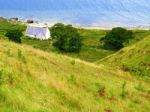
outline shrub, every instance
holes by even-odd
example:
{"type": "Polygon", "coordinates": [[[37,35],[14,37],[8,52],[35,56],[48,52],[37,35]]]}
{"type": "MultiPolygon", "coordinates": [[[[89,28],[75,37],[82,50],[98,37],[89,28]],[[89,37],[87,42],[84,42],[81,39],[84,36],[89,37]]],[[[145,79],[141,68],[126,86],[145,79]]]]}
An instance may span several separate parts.
{"type": "Polygon", "coordinates": [[[124,47],[124,44],[128,43],[130,39],[134,38],[133,37],[133,33],[132,32],[120,27],[116,27],[118,28],[114,28],[109,32],[107,33],[105,37],[104,37],[100,40],[103,44],[103,46],[105,49],[118,50],[124,47]]]}
{"type": "Polygon", "coordinates": [[[137,84],[139,85],[134,88],[137,90],[143,92],[145,92],[144,85],[143,86],[141,82],[140,82],[137,84]]]}
{"type": "Polygon", "coordinates": [[[101,84],[97,82],[95,84],[95,89],[98,90],[101,88],[101,84]]]}
{"type": "Polygon", "coordinates": [[[12,85],[14,81],[14,79],[13,75],[10,70],[5,69],[1,69],[0,72],[0,86],[6,84],[11,84],[12,85]]]}
{"type": "Polygon", "coordinates": [[[61,23],[57,23],[59,24],[55,24],[51,29],[51,36],[53,40],[53,46],[54,46],[60,50],[62,51],[69,52],[75,52],[80,50],[82,45],[81,41],[82,41],[80,34],[79,35],[78,30],[70,25],[65,25],[61,23]]]}
{"type": "Polygon", "coordinates": [[[73,59],[70,63],[73,65],[75,65],[76,61],[74,60],[73,59]]]}
{"type": "Polygon", "coordinates": [[[20,49],[19,48],[17,53],[18,55],[18,59],[24,62],[25,64],[26,62],[26,61],[25,57],[20,49]]]}
{"type": "Polygon", "coordinates": [[[31,24],[29,23],[34,23],[34,20],[27,20],[27,23],[31,24]]]}
{"type": "Polygon", "coordinates": [[[1,102],[5,102],[6,100],[6,96],[5,89],[1,87],[0,88],[0,100],[1,102]]]}
{"type": "Polygon", "coordinates": [[[68,76],[68,82],[72,83],[73,84],[77,83],[76,82],[76,78],[75,75],[72,74],[68,76]]]}
{"type": "Polygon", "coordinates": [[[9,48],[6,52],[6,54],[10,57],[11,56],[11,52],[9,48]]]}
{"type": "Polygon", "coordinates": [[[127,93],[126,88],[127,82],[124,82],[122,85],[121,90],[122,88],[121,93],[121,97],[124,98],[126,97],[127,93]]]}
{"type": "Polygon", "coordinates": [[[9,30],[8,29],[5,35],[7,37],[8,37],[9,40],[19,43],[21,43],[21,37],[23,34],[21,30],[13,29],[9,30]]]}
{"type": "Polygon", "coordinates": [[[3,77],[3,72],[4,71],[0,70],[0,84],[1,86],[4,82],[3,77]]]}
{"type": "Polygon", "coordinates": [[[125,66],[128,71],[132,72],[136,75],[141,77],[145,77],[145,78],[149,77],[149,75],[148,71],[145,67],[139,66],[128,65],[126,66],[125,66]]]}
{"type": "Polygon", "coordinates": [[[100,87],[102,88],[99,88],[98,92],[99,96],[104,97],[106,93],[106,88],[104,87],[100,87]]]}

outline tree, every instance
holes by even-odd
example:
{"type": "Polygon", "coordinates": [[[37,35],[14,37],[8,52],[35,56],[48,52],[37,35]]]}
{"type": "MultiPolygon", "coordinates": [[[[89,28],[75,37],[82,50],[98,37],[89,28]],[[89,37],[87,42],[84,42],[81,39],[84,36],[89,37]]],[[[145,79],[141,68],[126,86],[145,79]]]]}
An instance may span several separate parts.
{"type": "Polygon", "coordinates": [[[79,35],[78,30],[70,25],[65,25],[61,23],[58,23],[54,25],[51,29],[51,36],[53,40],[53,46],[57,47],[60,50],[67,52],[75,52],[80,50],[82,45],[81,41],[82,43],[82,40],[80,34],[79,35]]]}
{"type": "Polygon", "coordinates": [[[102,44],[103,42],[103,47],[107,49],[116,50],[118,50],[124,47],[124,44],[129,42],[129,40],[133,38],[133,33],[130,31],[120,27],[116,27],[118,28],[114,28],[109,32],[107,33],[105,37],[101,39],[102,44]]]}
{"type": "Polygon", "coordinates": [[[21,30],[13,29],[9,30],[8,29],[5,35],[7,37],[8,37],[9,40],[19,43],[21,43],[21,37],[23,34],[21,30]]]}

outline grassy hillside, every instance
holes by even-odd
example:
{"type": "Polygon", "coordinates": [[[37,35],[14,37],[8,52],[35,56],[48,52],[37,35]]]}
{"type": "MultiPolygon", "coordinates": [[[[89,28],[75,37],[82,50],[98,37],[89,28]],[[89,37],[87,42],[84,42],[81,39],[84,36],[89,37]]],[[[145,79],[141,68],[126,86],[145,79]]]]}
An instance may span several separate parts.
{"type": "Polygon", "coordinates": [[[137,76],[141,76],[143,79],[143,77],[149,80],[150,82],[150,36],[147,37],[140,41],[135,44],[132,45],[123,49],[118,52],[99,61],[98,63],[102,63],[106,65],[114,66],[115,68],[115,66],[120,68],[125,71],[129,71],[137,75],[137,76]]]}
{"type": "Polygon", "coordinates": [[[128,74],[119,70],[114,70],[110,68],[103,66],[98,66],[79,60],[78,60],[61,55],[50,53],[46,53],[42,51],[34,49],[25,45],[20,45],[2,40],[0,40],[0,112],[63,112],[81,112],[121,112],[148,112],[150,109],[150,84],[135,79],[128,74]]]}
{"type": "Polygon", "coordinates": [[[30,39],[26,37],[23,37],[22,39],[23,43],[34,47],[35,48],[36,48],[46,51],[50,52],[53,51],[53,52],[69,56],[76,58],[77,58],[90,62],[94,62],[107,56],[115,52],[108,50],[106,50],[99,48],[99,42],[100,38],[104,36],[107,31],[99,30],[88,30],[80,29],[79,32],[81,35],[83,39],[83,46],[80,52],[78,53],[67,53],[61,52],[56,49],[52,46],[51,41],[47,40],[41,41],[42,40],[30,39]]]}
{"type": "MultiPolygon", "coordinates": [[[[104,37],[108,30],[103,30],[89,29],[91,30],[83,29],[79,29],[79,32],[83,38],[83,48],[82,46],[81,52],[77,53],[63,53],[54,48],[51,44],[51,42],[52,41],[48,40],[43,41],[34,39],[30,39],[24,36],[22,39],[23,44],[26,44],[31,46],[35,48],[36,48],[49,52],[53,51],[53,52],[69,56],[80,59],[90,62],[95,62],[110,55],[114,53],[114,51],[106,50],[103,49],[99,47],[99,42],[100,38],[104,37]]],[[[14,28],[24,29],[22,30],[25,31],[26,27],[25,25],[21,25],[20,23],[15,23],[9,22],[5,20],[1,20],[0,18],[0,38],[7,38],[5,37],[4,37],[6,30],[14,28]]],[[[131,39],[130,43],[126,46],[131,45],[139,41],[145,37],[146,36],[150,35],[150,31],[144,30],[133,30],[133,33],[135,38],[132,41],[131,39]]]]}
{"type": "MultiPolygon", "coordinates": [[[[83,38],[83,46],[80,52],[78,53],[63,53],[59,51],[52,46],[50,41],[43,41],[32,39],[26,38],[28,37],[23,37],[22,39],[24,44],[26,44],[42,50],[50,52],[53,51],[53,52],[69,56],[76,58],[77,58],[90,62],[95,62],[112,54],[116,52],[110,50],[106,50],[99,47],[99,42],[100,38],[104,37],[107,31],[108,30],[97,30],[93,29],[89,30],[85,29],[79,29],[79,32],[83,38]]],[[[141,40],[145,37],[149,35],[150,35],[150,31],[146,30],[133,30],[134,38],[134,39],[130,41],[130,43],[125,46],[127,46],[132,45],[141,40]]]]}
{"type": "Polygon", "coordinates": [[[20,29],[25,30],[25,26],[19,23],[8,22],[7,20],[1,20],[0,18],[0,34],[4,35],[6,31],[13,28],[17,28],[20,29]]]}
{"type": "MultiPolygon", "coordinates": [[[[42,50],[50,52],[53,51],[53,52],[69,56],[91,62],[94,62],[107,56],[113,53],[113,51],[106,50],[99,48],[99,42],[100,38],[104,36],[105,35],[107,31],[101,30],[89,30],[79,29],[79,32],[83,38],[83,45],[84,43],[82,50],[81,48],[81,52],[77,53],[63,53],[54,48],[51,44],[51,42],[50,40],[40,41],[42,40],[30,39],[25,36],[21,38],[23,43],[42,50]]],[[[5,35],[5,32],[9,29],[16,28],[23,29],[24,32],[26,28],[26,26],[20,24],[9,22],[4,20],[0,20],[0,35],[3,35],[0,37],[7,38],[3,36],[5,35]]]]}
{"type": "Polygon", "coordinates": [[[133,33],[134,39],[130,40],[129,45],[128,43],[128,47],[130,45],[132,45],[140,41],[144,38],[150,35],[150,30],[134,30],[132,31],[133,33]]]}

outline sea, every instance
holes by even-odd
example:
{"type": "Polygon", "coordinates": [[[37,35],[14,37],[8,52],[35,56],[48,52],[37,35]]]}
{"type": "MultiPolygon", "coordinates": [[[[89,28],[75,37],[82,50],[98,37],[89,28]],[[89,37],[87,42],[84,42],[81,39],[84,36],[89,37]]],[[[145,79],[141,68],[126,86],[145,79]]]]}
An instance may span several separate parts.
{"type": "Polygon", "coordinates": [[[132,27],[139,26],[150,26],[150,0],[0,0],[0,16],[3,17],[8,18],[17,17],[21,20],[24,21],[28,19],[32,19],[39,22],[44,23],[50,24],[50,25],[54,24],[58,22],[62,22],[68,24],[73,24],[78,26],[93,27],[105,27],[124,26],[128,26],[132,27]]]}

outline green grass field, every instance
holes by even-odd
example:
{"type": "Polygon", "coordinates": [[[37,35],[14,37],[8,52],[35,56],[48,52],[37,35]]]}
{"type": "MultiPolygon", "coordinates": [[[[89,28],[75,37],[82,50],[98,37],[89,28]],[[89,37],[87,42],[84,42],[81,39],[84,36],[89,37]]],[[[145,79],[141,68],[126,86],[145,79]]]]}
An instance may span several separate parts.
{"type": "MultiPolygon", "coordinates": [[[[25,44],[32,46],[34,48],[40,49],[44,51],[51,52],[53,52],[64,55],[71,56],[71,57],[81,59],[90,62],[97,62],[97,61],[106,57],[116,52],[109,50],[105,50],[101,48],[100,47],[100,38],[104,37],[105,35],[109,30],[102,30],[90,29],[92,30],[84,29],[79,29],[79,33],[80,33],[83,39],[83,46],[80,52],[78,53],[63,53],[59,51],[53,47],[50,40],[47,40],[43,41],[35,39],[31,39],[27,37],[23,36],[22,39],[22,43],[25,44]]],[[[25,25],[21,25],[20,23],[13,23],[1,20],[0,21],[0,36],[4,38],[4,33],[5,35],[6,30],[14,28],[18,28],[23,30],[24,32],[26,28],[25,25]]],[[[132,40],[130,42],[127,46],[131,45],[139,41],[145,37],[149,35],[150,35],[150,31],[144,30],[133,30],[133,33],[135,38],[132,40]]]]}
{"type": "Polygon", "coordinates": [[[120,50],[120,51],[101,60],[96,63],[98,63],[111,66],[115,67],[119,67],[121,69],[125,71],[129,71],[134,73],[135,75],[140,76],[139,78],[141,77],[150,82],[150,36],[148,36],[146,37],[140,41],[135,44],[132,45],[120,50]]]}
{"type": "Polygon", "coordinates": [[[115,112],[148,112],[150,109],[150,101],[149,97],[150,91],[150,84],[140,80],[138,80],[132,76],[128,72],[124,72],[118,69],[113,69],[109,67],[102,65],[96,66],[98,65],[93,64],[83,61],[54,53],[47,53],[33,48],[25,45],[20,45],[4,40],[0,40],[0,55],[1,59],[0,64],[0,112],[63,112],[61,111],[68,112],[104,112],[110,111],[115,112]]]}
{"type": "MultiPolygon", "coordinates": [[[[93,62],[98,61],[98,60],[103,58],[115,52],[107,50],[105,50],[100,48],[99,46],[99,42],[100,38],[104,36],[105,35],[107,31],[103,30],[91,30],[79,29],[79,33],[80,33],[83,39],[83,47],[79,53],[63,53],[54,48],[51,44],[51,42],[52,41],[48,40],[43,41],[35,39],[31,39],[27,37],[23,36],[22,39],[22,43],[25,44],[32,46],[33,48],[37,48],[48,52],[53,52],[69,56],[76,58],[78,58],[89,62],[93,62]]],[[[4,35],[7,30],[9,29],[16,28],[23,29],[24,32],[26,28],[24,25],[23,25],[0,20],[0,35],[4,35]]],[[[3,37],[5,36],[0,36],[3,37]]]]}
{"type": "Polygon", "coordinates": [[[91,30],[79,29],[79,32],[83,38],[83,47],[79,53],[62,53],[53,47],[50,40],[41,41],[36,39],[31,39],[24,36],[22,38],[22,44],[16,44],[10,41],[4,36],[7,29],[17,28],[25,30],[25,26],[23,25],[0,20],[0,112],[149,112],[150,110],[150,37],[150,30],[133,30],[134,37],[126,47],[117,52],[115,51],[111,51],[100,48],[99,41],[108,31],[102,30],[91,30]]]}
{"type": "Polygon", "coordinates": [[[76,58],[77,58],[90,62],[94,62],[107,56],[113,53],[114,53],[114,51],[106,50],[103,49],[99,47],[99,42],[100,38],[104,36],[107,31],[99,30],[85,30],[81,29],[83,30],[79,30],[79,32],[81,35],[83,39],[83,46],[80,52],[78,53],[64,53],[59,51],[53,47],[50,40],[46,40],[42,41],[41,40],[33,39],[27,37],[23,37],[22,39],[23,43],[31,46],[35,48],[37,48],[45,51],[58,53],[64,55],[70,56],[76,58]]]}

